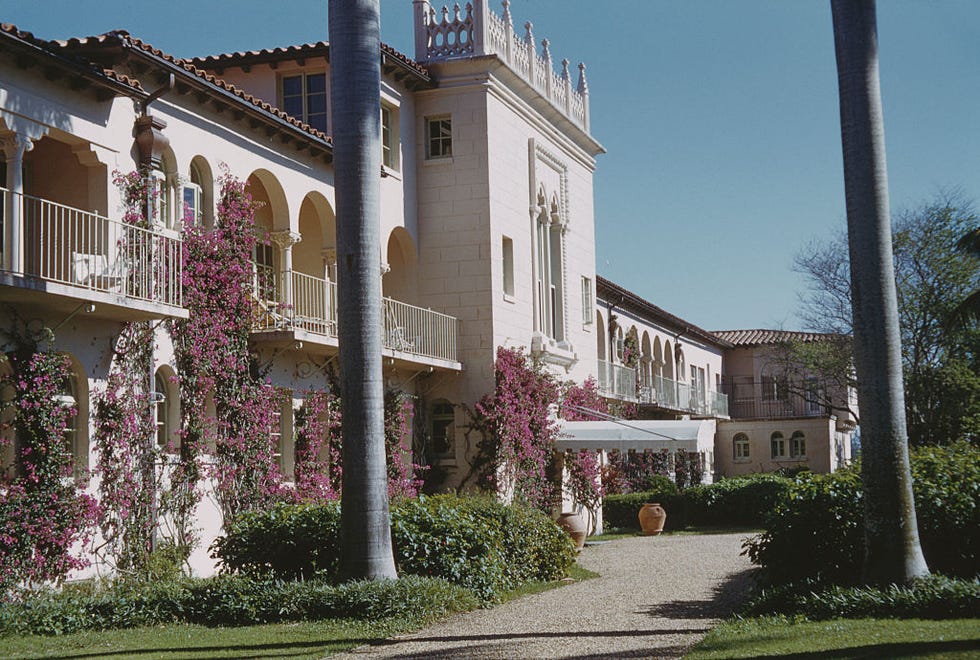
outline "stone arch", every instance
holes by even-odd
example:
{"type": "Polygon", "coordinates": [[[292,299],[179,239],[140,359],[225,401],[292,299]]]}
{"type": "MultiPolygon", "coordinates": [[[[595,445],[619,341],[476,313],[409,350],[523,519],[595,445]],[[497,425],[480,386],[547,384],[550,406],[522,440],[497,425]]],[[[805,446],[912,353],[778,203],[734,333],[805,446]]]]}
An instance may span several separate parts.
{"type": "MultiPolygon", "coordinates": [[[[62,384],[61,391],[62,396],[71,397],[76,412],[74,416],[70,418],[66,427],[66,435],[70,440],[72,446],[73,468],[76,475],[86,473],[89,468],[89,451],[90,447],[89,428],[90,407],[88,379],[83,364],[71,353],[64,352],[60,353],[68,358],[69,368],[68,379],[62,384]]],[[[69,403],[66,397],[65,402],[69,403]]]]}
{"type": "Polygon", "coordinates": [[[597,311],[596,313],[597,341],[597,351],[598,359],[604,361],[608,359],[607,357],[608,343],[606,339],[606,326],[601,312],[597,311]]]}
{"type": "Polygon", "coordinates": [[[386,259],[388,270],[383,277],[383,294],[394,299],[412,304],[416,302],[417,286],[417,276],[416,272],[417,258],[414,242],[406,229],[402,227],[396,227],[390,234],[387,244],[386,259]]]}
{"type": "Polygon", "coordinates": [[[292,262],[294,271],[321,278],[325,276],[323,246],[329,239],[323,235],[323,224],[320,211],[317,202],[308,194],[301,202],[298,223],[300,239],[292,248],[292,262]]]}
{"type": "Polygon", "coordinates": [[[653,374],[655,378],[664,376],[664,366],[663,349],[661,343],[660,337],[655,335],[653,343],[653,374]]]}
{"type": "Polygon", "coordinates": [[[154,375],[154,392],[162,397],[155,397],[155,419],[157,426],[157,447],[169,452],[179,449],[180,411],[180,404],[179,389],[176,382],[176,374],[172,367],[166,363],[158,367],[154,375]]]}
{"type": "Polygon", "coordinates": [[[252,172],[246,180],[248,190],[254,201],[261,203],[261,207],[257,209],[255,214],[257,227],[261,224],[268,227],[272,231],[285,231],[290,229],[290,224],[288,204],[282,185],[272,173],[265,169],[259,168],[252,172]]]}
{"type": "Polygon", "coordinates": [[[653,379],[652,363],[653,359],[649,332],[644,330],[641,340],[641,355],[640,359],[641,377],[642,386],[646,388],[652,387],[653,379]]]}
{"type": "Polygon", "coordinates": [[[675,364],[674,359],[674,353],[671,344],[669,340],[665,340],[664,345],[663,357],[664,361],[663,372],[663,376],[668,379],[675,380],[674,368],[675,364]]]}
{"type": "Polygon", "coordinates": [[[188,193],[185,189],[183,200],[185,204],[190,204],[196,210],[197,222],[207,228],[214,227],[215,202],[213,170],[207,160],[202,155],[196,155],[191,159],[188,169],[189,182],[193,191],[195,186],[199,197],[195,200],[188,199],[188,193]]]}

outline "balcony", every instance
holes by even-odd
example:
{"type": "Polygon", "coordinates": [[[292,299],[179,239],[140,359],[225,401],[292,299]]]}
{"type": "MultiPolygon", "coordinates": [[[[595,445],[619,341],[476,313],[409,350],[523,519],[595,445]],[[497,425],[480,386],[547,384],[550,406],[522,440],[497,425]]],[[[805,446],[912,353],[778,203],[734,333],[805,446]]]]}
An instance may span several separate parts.
{"type": "Polygon", "coordinates": [[[703,395],[693,390],[689,384],[662,377],[654,377],[652,386],[637,386],[637,374],[636,370],[620,365],[598,360],[599,377],[598,382],[600,394],[607,397],[673,411],[713,417],[727,417],[729,413],[727,394],[710,391],[703,395]]]}
{"type": "Polygon", "coordinates": [[[822,391],[814,385],[794,384],[787,381],[773,378],[731,377],[723,383],[731,401],[730,407],[732,419],[778,419],[822,417],[832,414],[823,403],[826,399],[822,391]]]}
{"type": "Polygon", "coordinates": [[[0,300],[13,303],[40,303],[51,309],[68,312],[85,303],[93,304],[98,316],[122,320],[133,320],[167,317],[187,317],[187,312],[181,306],[181,239],[174,234],[159,230],[142,228],[58,203],[0,188],[0,220],[9,219],[17,226],[4,227],[4,239],[11,244],[4,249],[4,260],[0,269],[0,300]],[[48,295],[43,300],[37,296],[39,292],[48,295]]]}
{"type": "MultiPolygon", "coordinates": [[[[308,341],[326,348],[337,348],[337,283],[298,272],[275,272],[271,268],[255,264],[256,307],[253,316],[253,331],[268,340],[291,340],[308,341]]],[[[453,370],[461,370],[457,348],[457,318],[388,298],[382,298],[382,338],[385,356],[401,362],[416,363],[453,370]]]]}

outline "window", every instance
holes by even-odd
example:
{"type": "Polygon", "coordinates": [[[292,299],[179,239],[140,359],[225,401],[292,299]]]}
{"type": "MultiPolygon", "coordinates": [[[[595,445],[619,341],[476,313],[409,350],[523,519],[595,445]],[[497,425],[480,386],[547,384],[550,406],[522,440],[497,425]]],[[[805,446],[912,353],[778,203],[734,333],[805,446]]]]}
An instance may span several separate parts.
{"type": "Polygon", "coordinates": [[[426,158],[431,159],[448,158],[452,156],[452,129],[451,118],[447,116],[428,118],[426,124],[426,158]]]}
{"type": "Polygon", "coordinates": [[[782,433],[777,431],[772,433],[770,443],[771,441],[771,458],[773,459],[786,458],[786,452],[785,439],[782,433]]]}
{"type": "Polygon", "coordinates": [[[582,320],[584,325],[591,325],[594,320],[594,306],[592,290],[592,283],[591,278],[586,277],[582,277],[582,320]]]}
{"type": "Polygon", "coordinates": [[[453,405],[447,402],[437,402],[433,407],[431,426],[431,450],[434,458],[452,456],[455,448],[455,411],[453,405]]]}
{"type": "Polygon", "coordinates": [[[63,435],[66,448],[70,451],[73,458],[79,454],[78,437],[79,412],[78,397],[78,387],[77,376],[72,370],[62,382],[56,398],[59,404],[74,411],[66,418],[63,435]]]}
{"type": "Polygon", "coordinates": [[[808,377],[805,382],[806,415],[819,415],[823,413],[821,402],[822,397],[819,384],[816,378],[808,377]]]}
{"type": "Polygon", "coordinates": [[[281,87],[282,109],[292,116],[305,122],[312,127],[326,133],[327,129],[327,106],[326,73],[284,75],[281,80],[281,87]]]}
{"type": "Polygon", "coordinates": [[[705,368],[695,366],[691,365],[690,370],[691,374],[692,402],[695,406],[703,405],[706,400],[706,372],[705,368]]]}
{"type": "Polygon", "coordinates": [[[254,290],[261,300],[272,302],[277,302],[277,279],[273,262],[273,249],[271,244],[259,241],[255,244],[254,255],[255,280],[253,284],[254,290]]]}
{"type": "Polygon", "coordinates": [[[201,187],[195,183],[188,183],[183,185],[182,194],[184,209],[184,213],[183,220],[185,224],[200,226],[202,223],[202,194],[201,187]]]}
{"type": "Polygon", "coordinates": [[[762,388],[762,397],[764,401],[788,401],[789,396],[788,383],[785,377],[777,377],[769,375],[763,375],[761,380],[762,388]]]}
{"type": "Polygon", "coordinates": [[[801,431],[796,431],[791,435],[790,450],[790,456],[793,458],[806,458],[806,445],[805,434],[801,431]]]}
{"type": "Polygon", "coordinates": [[[169,410],[170,402],[167,393],[168,389],[164,378],[160,371],[156,372],[154,380],[154,387],[153,400],[155,404],[156,422],[156,431],[157,445],[163,448],[167,448],[169,440],[169,410]]]}
{"type": "Polygon", "coordinates": [[[396,134],[394,124],[394,118],[395,114],[393,109],[387,106],[382,105],[381,111],[382,139],[382,164],[387,167],[392,168],[396,168],[397,164],[396,160],[397,146],[396,134]]]}
{"type": "Polygon", "coordinates": [[[514,297],[514,265],[513,240],[509,237],[503,235],[502,240],[503,276],[503,290],[505,296],[514,297]]]}
{"type": "Polygon", "coordinates": [[[733,437],[734,460],[737,462],[742,462],[750,460],[750,444],[748,436],[744,433],[738,433],[733,437]]]}

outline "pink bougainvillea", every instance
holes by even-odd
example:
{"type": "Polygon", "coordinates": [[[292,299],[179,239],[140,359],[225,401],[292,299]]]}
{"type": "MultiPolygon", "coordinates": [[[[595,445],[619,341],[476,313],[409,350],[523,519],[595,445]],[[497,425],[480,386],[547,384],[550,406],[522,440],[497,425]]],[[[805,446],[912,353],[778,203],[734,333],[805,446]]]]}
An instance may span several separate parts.
{"type": "Polygon", "coordinates": [[[555,379],[538,366],[523,351],[501,347],[497,351],[495,367],[495,390],[476,403],[474,410],[474,427],[483,435],[475,467],[479,485],[490,490],[513,489],[514,496],[541,510],[551,512],[560,493],[555,472],[555,449],[559,426],[550,414],[550,407],[558,402],[559,386],[555,379]]]}
{"type": "MultiPolygon", "coordinates": [[[[11,333],[12,343],[4,347],[9,369],[0,380],[0,389],[13,394],[4,398],[0,415],[6,428],[15,426],[16,436],[7,432],[0,433],[0,445],[15,436],[14,465],[7,466],[0,484],[0,592],[6,592],[21,584],[62,579],[72,570],[83,568],[88,562],[71,553],[73,548],[88,542],[98,513],[96,501],[81,490],[81,475],[73,475],[73,448],[64,434],[77,409],[60,399],[70,374],[68,358],[11,333]]],[[[53,337],[47,337],[47,346],[53,344],[53,337]]]]}

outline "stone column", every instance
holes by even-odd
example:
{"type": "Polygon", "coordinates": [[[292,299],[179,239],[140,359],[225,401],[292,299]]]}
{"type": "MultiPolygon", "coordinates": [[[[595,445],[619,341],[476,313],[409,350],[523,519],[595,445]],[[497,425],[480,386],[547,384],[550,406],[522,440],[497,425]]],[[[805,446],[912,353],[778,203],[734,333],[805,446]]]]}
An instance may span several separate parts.
{"type": "Polygon", "coordinates": [[[8,271],[25,275],[24,250],[23,192],[23,158],[25,153],[33,148],[33,140],[24,134],[13,133],[0,139],[0,146],[4,153],[7,170],[5,184],[9,192],[5,211],[3,268],[8,271]]]}
{"type": "Polygon", "coordinates": [[[288,230],[271,232],[270,239],[280,248],[281,284],[282,298],[279,302],[290,310],[289,315],[294,315],[292,284],[292,246],[301,240],[301,234],[288,230]]]}

